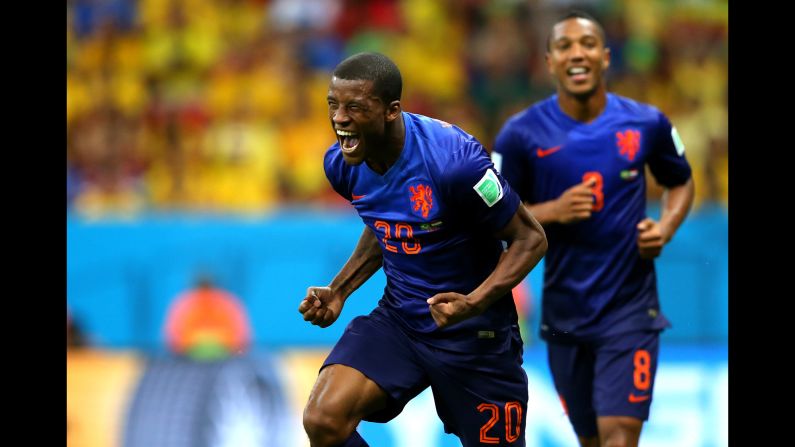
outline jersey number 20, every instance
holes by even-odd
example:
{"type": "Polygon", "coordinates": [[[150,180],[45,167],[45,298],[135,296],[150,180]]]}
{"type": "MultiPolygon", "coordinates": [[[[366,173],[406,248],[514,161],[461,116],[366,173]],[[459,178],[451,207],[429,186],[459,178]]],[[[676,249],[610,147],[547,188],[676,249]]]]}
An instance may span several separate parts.
{"type": "MultiPolygon", "coordinates": [[[[401,247],[404,253],[411,255],[419,253],[421,249],[420,243],[416,240],[411,244],[405,241],[405,239],[413,239],[413,229],[409,224],[401,222],[395,223],[395,231],[396,239],[401,239],[401,234],[405,234],[404,239],[401,244],[401,247]]],[[[384,237],[382,241],[386,250],[394,253],[398,253],[398,248],[390,244],[389,241],[391,238],[391,226],[386,221],[377,220],[373,225],[377,228],[384,231],[384,237]]]]}
{"type": "MultiPolygon", "coordinates": [[[[522,413],[522,408],[520,402],[507,402],[504,407],[505,419],[505,439],[509,444],[519,439],[521,427],[522,413]]],[[[499,408],[496,404],[490,403],[481,403],[477,408],[479,412],[483,412],[487,411],[491,412],[491,418],[480,429],[480,442],[484,444],[500,444],[500,438],[489,435],[489,431],[496,425],[500,418],[500,413],[499,408]]]]}

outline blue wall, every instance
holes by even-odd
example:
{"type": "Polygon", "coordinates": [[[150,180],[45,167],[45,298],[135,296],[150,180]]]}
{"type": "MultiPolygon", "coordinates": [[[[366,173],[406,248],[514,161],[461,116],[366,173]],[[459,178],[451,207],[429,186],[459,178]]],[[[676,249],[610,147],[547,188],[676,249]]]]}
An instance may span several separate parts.
{"type": "MultiPolygon", "coordinates": [[[[134,221],[86,222],[71,216],[67,217],[67,302],[74,317],[97,345],[108,347],[132,347],[157,350],[163,345],[161,331],[168,305],[176,295],[190,287],[199,272],[209,272],[218,283],[240,297],[249,311],[257,345],[269,347],[292,345],[330,345],[337,339],[350,319],[371,309],[380,296],[386,281],[381,270],[349,299],[339,321],[326,330],[304,323],[296,309],[309,285],[326,285],[349,256],[363,228],[360,220],[351,212],[331,213],[327,211],[281,211],[261,219],[184,216],[150,216],[134,221]]],[[[728,255],[728,221],[726,211],[718,208],[703,208],[691,215],[657,261],[659,285],[663,310],[675,326],[664,334],[664,339],[686,342],[725,342],[727,337],[728,255]]],[[[537,331],[542,265],[529,276],[534,313],[528,317],[533,331],[537,331]]]]}

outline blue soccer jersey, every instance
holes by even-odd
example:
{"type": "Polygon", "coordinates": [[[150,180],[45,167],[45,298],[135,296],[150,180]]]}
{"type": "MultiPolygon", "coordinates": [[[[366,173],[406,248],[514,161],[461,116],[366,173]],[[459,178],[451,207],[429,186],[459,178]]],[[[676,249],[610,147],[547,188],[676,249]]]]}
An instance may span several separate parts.
{"type": "Polygon", "coordinates": [[[667,118],[656,108],[613,94],[608,94],[605,111],[590,123],[581,123],[564,114],[555,95],[513,116],[498,134],[492,156],[497,167],[525,202],[533,204],[557,199],[566,189],[591,178],[595,179],[593,211],[590,218],[573,224],[551,224],[544,226],[549,246],[545,259],[541,334],[544,339],[587,339],[599,336],[609,336],[634,330],[661,329],[669,325],[659,306],[653,260],[640,259],[637,243],[637,224],[646,217],[646,189],[644,166],[648,164],[652,174],[661,185],[671,187],[685,183],[692,174],[681,141],[667,118]]]}
{"type": "Polygon", "coordinates": [[[404,112],[405,143],[398,159],[384,175],[377,174],[364,163],[354,167],[345,163],[337,142],[327,151],[324,162],[326,174],[333,188],[342,196],[351,202],[365,224],[377,236],[383,252],[383,267],[387,282],[383,297],[379,302],[408,332],[437,347],[454,351],[495,352],[505,349],[510,343],[511,326],[517,323],[516,310],[510,293],[496,301],[482,314],[440,330],[432,318],[426,300],[440,292],[469,293],[481,284],[493,271],[502,252],[502,243],[492,235],[504,227],[515,213],[520,202],[519,197],[496,171],[487,153],[475,138],[453,125],[420,115],[404,112]]]}

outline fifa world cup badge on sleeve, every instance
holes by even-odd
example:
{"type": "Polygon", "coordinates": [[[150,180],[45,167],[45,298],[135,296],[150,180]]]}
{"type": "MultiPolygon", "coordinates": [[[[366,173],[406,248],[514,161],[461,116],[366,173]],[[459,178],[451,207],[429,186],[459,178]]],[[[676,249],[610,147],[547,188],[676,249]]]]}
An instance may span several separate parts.
{"type": "Polygon", "coordinates": [[[680,157],[682,156],[685,150],[685,148],[684,144],[681,139],[676,128],[672,126],[671,130],[671,134],[677,153],[680,157]]]}
{"type": "Polygon", "coordinates": [[[503,189],[501,183],[492,169],[488,169],[484,175],[473,188],[483,200],[489,208],[491,207],[499,201],[503,196],[503,189]]]}

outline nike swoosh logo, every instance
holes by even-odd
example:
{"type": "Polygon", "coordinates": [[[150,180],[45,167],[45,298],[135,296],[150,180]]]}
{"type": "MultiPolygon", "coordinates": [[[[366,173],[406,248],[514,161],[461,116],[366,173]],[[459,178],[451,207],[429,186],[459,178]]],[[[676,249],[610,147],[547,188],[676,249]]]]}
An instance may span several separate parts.
{"type": "Polygon", "coordinates": [[[354,200],[358,200],[363,198],[367,195],[357,195],[352,193],[352,199],[354,200]]]}
{"type": "Polygon", "coordinates": [[[635,403],[642,402],[649,399],[650,397],[649,395],[641,396],[637,396],[632,393],[630,393],[628,399],[630,403],[635,403]]]}
{"type": "Polygon", "coordinates": [[[536,153],[536,154],[538,158],[542,158],[552,154],[556,152],[561,149],[561,145],[544,150],[540,148],[537,148],[536,153]]]}

